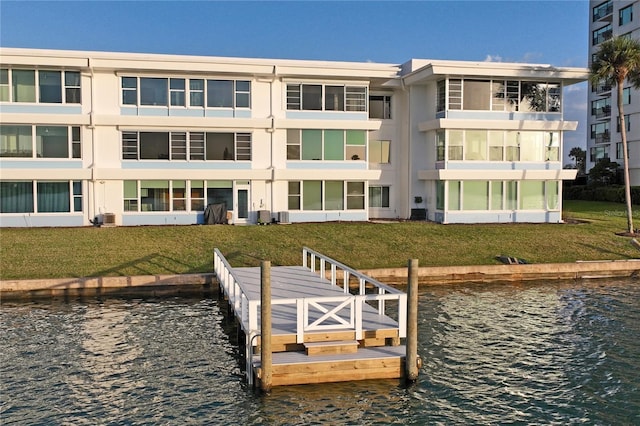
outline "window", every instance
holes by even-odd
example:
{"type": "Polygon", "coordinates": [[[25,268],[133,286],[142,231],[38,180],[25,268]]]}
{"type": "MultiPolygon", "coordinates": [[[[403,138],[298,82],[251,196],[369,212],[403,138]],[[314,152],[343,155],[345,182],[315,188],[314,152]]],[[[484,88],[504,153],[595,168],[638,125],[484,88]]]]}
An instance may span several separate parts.
{"type": "Polygon", "coordinates": [[[593,23],[605,17],[613,12],[613,7],[612,0],[609,0],[596,6],[592,10],[593,23]]]}
{"type": "Polygon", "coordinates": [[[629,5],[629,6],[619,10],[619,21],[618,26],[622,26],[633,21],[633,5],[629,5]]]}
{"type": "Polygon", "coordinates": [[[189,79],[189,98],[190,100],[189,105],[192,107],[204,107],[204,80],[200,79],[189,79]]]}
{"type": "Polygon", "coordinates": [[[369,186],[369,207],[374,208],[390,208],[390,195],[389,197],[390,190],[390,186],[369,186]]]}
{"type": "Polygon", "coordinates": [[[435,182],[436,186],[436,209],[439,210],[444,210],[445,202],[445,181],[441,181],[439,180],[435,182]]]}
{"type": "Polygon", "coordinates": [[[185,106],[185,79],[170,78],[170,106],[185,106]]]}
{"type": "Polygon", "coordinates": [[[33,181],[2,181],[0,184],[0,213],[34,213],[33,181]]]}
{"type": "Polygon", "coordinates": [[[520,145],[519,132],[506,132],[505,137],[505,160],[513,162],[516,161],[520,161],[520,145]]]}
{"type": "Polygon", "coordinates": [[[324,210],[344,210],[344,185],[343,181],[325,181],[324,196],[324,210]]]}
{"type": "Polygon", "coordinates": [[[287,110],[344,111],[359,111],[366,112],[367,96],[367,91],[366,87],[356,86],[330,85],[314,84],[287,84],[286,92],[287,106],[287,110]]]}
{"type": "Polygon", "coordinates": [[[609,121],[605,122],[602,122],[591,125],[591,129],[590,138],[595,140],[596,143],[608,143],[610,140],[609,121]]]}
{"type": "Polygon", "coordinates": [[[364,189],[365,187],[364,182],[347,182],[347,210],[361,209],[365,209],[365,194],[364,189]]]}
{"type": "Polygon", "coordinates": [[[35,72],[32,70],[12,70],[12,85],[11,85],[13,94],[12,98],[13,102],[36,102],[35,72]]]}
{"type": "MultiPolygon", "coordinates": [[[[619,159],[623,159],[623,146],[622,142],[618,142],[620,143],[616,143],[616,159],[621,160],[619,159]]],[[[628,156],[628,149],[627,151],[627,158],[628,156]]]]}
{"type": "Polygon", "coordinates": [[[140,105],[145,106],[168,106],[167,91],[167,85],[168,83],[166,78],[144,78],[140,78],[140,105]]]}
{"type": "Polygon", "coordinates": [[[205,203],[204,180],[195,180],[191,182],[190,186],[191,188],[191,211],[204,211],[205,207],[205,203]]]}
{"type": "Polygon", "coordinates": [[[0,125],[0,157],[16,157],[33,158],[35,153],[35,158],[81,158],[80,128],[76,126],[30,126],[0,125]]]}
{"type": "Polygon", "coordinates": [[[489,181],[490,187],[491,204],[490,209],[493,210],[503,210],[503,185],[502,181],[489,181]]]}
{"type": "Polygon", "coordinates": [[[549,132],[546,136],[546,154],[545,161],[559,161],[559,154],[560,148],[559,137],[559,133],[555,132],[549,132]]]}
{"type": "Polygon", "coordinates": [[[607,40],[612,37],[612,26],[613,25],[609,24],[601,28],[592,32],[592,45],[596,45],[601,43],[607,40]]]}
{"type": "Polygon", "coordinates": [[[178,132],[122,132],[122,160],[188,160],[202,160],[215,161],[224,160],[251,161],[251,137],[250,133],[178,132]]]}
{"type": "Polygon", "coordinates": [[[448,210],[460,210],[460,181],[448,181],[448,210]]]}
{"type": "Polygon", "coordinates": [[[124,208],[124,212],[131,211],[138,211],[138,190],[137,181],[123,181],[124,208]]]}
{"type": "Polygon", "coordinates": [[[623,89],[623,95],[622,93],[623,99],[623,105],[629,105],[631,102],[631,88],[628,87],[623,89]]]}
{"type": "Polygon", "coordinates": [[[300,205],[301,193],[301,185],[299,181],[292,181],[288,183],[288,210],[300,210],[301,204],[300,205]]]}
{"type": "Polygon", "coordinates": [[[59,213],[70,212],[70,189],[68,181],[63,181],[59,182],[37,182],[37,211],[40,213],[59,213]]]}
{"type": "Polygon", "coordinates": [[[448,130],[448,160],[451,161],[462,160],[463,148],[463,131],[457,130],[448,130]]]}
{"type": "Polygon", "coordinates": [[[463,210],[487,210],[489,205],[489,186],[487,181],[465,181],[463,184],[463,210]]]}
{"type": "Polygon", "coordinates": [[[490,81],[486,80],[475,80],[465,79],[463,82],[463,110],[490,110],[490,100],[491,94],[490,85],[490,81]]]}
{"type": "Polygon", "coordinates": [[[520,181],[520,210],[544,210],[545,206],[545,181],[525,181],[520,181]]]}
{"type": "Polygon", "coordinates": [[[169,211],[169,181],[163,180],[142,180],[140,183],[140,205],[141,211],[169,211]]]}
{"type": "Polygon", "coordinates": [[[302,130],[296,129],[287,129],[287,160],[322,160],[329,161],[358,160],[364,160],[366,156],[366,131],[356,130],[329,130],[307,129],[302,130]]]}
{"type": "Polygon", "coordinates": [[[379,141],[377,140],[370,140],[369,143],[369,163],[376,164],[390,164],[390,141],[386,140],[379,141]]]}
{"type": "Polygon", "coordinates": [[[62,103],[62,90],[61,71],[45,71],[41,70],[38,72],[39,80],[39,89],[40,103],[62,103]]]}
{"type": "Polygon", "coordinates": [[[122,105],[137,105],[137,78],[133,77],[122,77],[122,105]]]}
{"type": "Polygon", "coordinates": [[[81,82],[80,73],[71,71],[65,71],[65,103],[72,103],[81,104],[81,82]]]}
{"type": "Polygon", "coordinates": [[[207,80],[207,107],[215,107],[232,108],[233,104],[234,82],[231,80],[207,80]]]}
{"type": "Polygon", "coordinates": [[[172,211],[185,211],[187,207],[186,200],[187,200],[186,187],[186,181],[182,180],[175,180],[171,182],[172,190],[172,211]]]}
{"type": "Polygon", "coordinates": [[[487,131],[482,130],[478,131],[470,130],[465,131],[464,144],[464,160],[474,160],[487,161],[487,131]]]}
{"type": "Polygon", "coordinates": [[[462,109],[462,79],[449,79],[449,110],[458,110],[462,109]]]}
{"type": "Polygon", "coordinates": [[[369,118],[378,119],[391,119],[391,96],[387,95],[371,95],[369,98],[369,118]]]}
{"type": "Polygon", "coordinates": [[[303,191],[302,198],[303,204],[303,210],[322,210],[322,181],[302,181],[303,191]]]}
{"type": "MultiPolygon", "coordinates": [[[[624,114],[624,118],[626,131],[629,132],[631,131],[631,122],[630,117],[632,116],[624,114]]],[[[617,133],[621,133],[620,119],[618,116],[617,121],[617,133]]]]}
{"type": "Polygon", "coordinates": [[[446,143],[445,134],[446,134],[444,130],[438,130],[436,133],[436,161],[444,161],[445,159],[445,151],[446,143]]]}
{"type": "Polygon", "coordinates": [[[504,132],[500,131],[489,131],[488,134],[489,156],[489,161],[503,161],[504,143],[504,132]]]}
{"type": "Polygon", "coordinates": [[[606,146],[601,146],[591,147],[590,150],[590,162],[594,163],[601,159],[605,158],[609,158],[608,149],[608,145],[604,145],[606,146]]]}
{"type": "Polygon", "coordinates": [[[235,93],[236,99],[235,108],[250,108],[250,88],[251,84],[250,81],[235,81],[235,93]]]}
{"type": "Polygon", "coordinates": [[[559,210],[559,181],[545,181],[545,192],[547,205],[546,206],[547,210],[559,210]]]}
{"type": "Polygon", "coordinates": [[[9,74],[8,69],[0,69],[0,102],[8,102],[10,98],[9,97],[9,74]]]}
{"type": "Polygon", "coordinates": [[[591,115],[593,115],[597,118],[609,117],[611,113],[611,100],[608,96],[607,98],[599,99],[591,102],[591,115]]]}
{"type": "Polygon", "coordinates": [[[436,111],[439,112],[445,111],[446,105],[446,80],[441,80],[437,82],[436,89],[436,111]]]}

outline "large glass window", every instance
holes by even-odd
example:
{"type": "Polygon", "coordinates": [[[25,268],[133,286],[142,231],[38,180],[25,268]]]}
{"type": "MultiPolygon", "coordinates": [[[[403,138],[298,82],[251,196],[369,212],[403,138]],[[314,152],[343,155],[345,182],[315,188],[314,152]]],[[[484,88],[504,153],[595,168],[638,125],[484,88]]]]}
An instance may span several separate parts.
{"type": "Polygon", "coordinates": [[[32,126],[23,126],[1,125],[0,128],[0,157],[33,157],[32,126]]]}
{"type": "Polygon", "coordinates": [[[593,23],[605,17],[613,12],[613,4],[612,0],[607,1],[602,3],[596,6],[592,9],[592,15],[593,23]]]}
{"type": "Polygon", "coordinates": [[[81,76],[79,72],[69,71],[65,71],[65,103],[74,103],[78,104],[81,103],[81,76]]]}
{"type": "Polygon", "coordinates": [[[365,112],[367,109],[367,87],[336,85],[308,84],[287,84],[286,92],[287,106],[287,110],[294,110],[361,111],[365,112]]]}
{"type": "Polygon", "coordinates": [[[322,130],[302,130],[302,160],[322,160],[322,130]]]}
{"type": "Polygon", "coordinates": [[[366,160],[366,132],[362,130],[346,130],[346,158],[353,160],[366,160]]]}
{"type": "Polygon", "coordinates": [[[460,210],[460,181],[448,181],[448,210],[460,210]]]}
{"type": "Polygon", "coordinates": [[[2,181],[0,184],[0,213],[34,213],[33,181],[31,181],[2,181]]]}
{"type": "Polygon", "coordinates": [[[13,102],[36,102],[35,70],[12,70],[12,88],[13,94],[12,98],[13,102]]]}
{"type": "Polygon", "coordinates": [[[68,180],[63,182],[37,182],[37,209],[39,213],[47,213],[70,212],[70,189],[68,180]]]}
{"type": "Polygon", "coordinates": [[[439,210],[444,210],[445,202],[445,181],[441,181],[440,180],[436,181],[436,209],[439,210]]]}
{"type": "Polygon", "coordinates": [[[235,107],[240,108],[249,108],[251,103],[250,90],[251,85],[250,81],[235,81],[236,91],[235,93],[236,99],[235,107]]]}
{"type": "Polygon", "coordinates": [[[144,78],[140,78],[140,105],[147,106],[168,106],[168,94],[167,85],[168,83],[166,78],[144,78]]]}
{"type": "Polygon", "coordinates": [[[38,72],[39,78],[39,94],[41,103],[62,103],[62,88],[61,71],[45,71],[41,70],[38,72]]]}
{"type": "Polygon", "coordinates": [[[186,189],[186,181],[182,180],[175,180],[171,182],[172,190],[172,211],[185,211],[187,207],[186,202],[187,198],[186,189]]]}
{"type": "Polygon", "coordinates": [[[463,160],[463,131],[457,130],[448,130],[448,161],[463,160]]]}
{"type": "Polygon", "coordinates": [[[487,210],[489,201],[488,190],[488,181],[465,181],[463,184],[463,210],[487,210]]]}
{"type": "Polygon", "coordinates": [[[163,180],[142,180],[140,183],[140,203],[141,211],[169,211],[170,202],[169,201],[169,181],[163,180]]]}
{"type": "Polygon", "coordinates": [[[207,107],[218,107],[231,108],[233,107],[234,89],[234,82],[231,80],[207,80],[207,107]]]}
{"type": "Polygon", "coordinates": [[[347,209],[351,210],[356,209],[354,210],[365,209],[365,187],[364,182],[347,182],[347,209]]]}
{"type": "Polygon", "coordinates": [[[547,210],[559,210],[559,181],[546,181],[546,190],[547,210]]]}
{"type": "Polygon", "coordinates": [[[138,182],[134,180],[127,180],[123,182],[124,209],[125,212],[130,211],[138,211],[138,182]]]}
{"type": "Polygon", "coordinates": [[[324,130],[324,159],[329,161],[334,160],[344,160],[345,147],[344,138],[345,138],[344,131],[340,130],[324,130]]]}
{"type": "Polygon", "coordinates": [[[490,81],[486,80],[475,80],[465,79],[463,83],[463,110],[490,110],[491,92],[491,88],[490,81]]]}
{"type": "Polygon", "coordinates": [[[631,88],[628,87],[623,89],[623,104],[626,105],[630,104],[631,102],[631,88]]]}
{"type": "Polygon", "coordinates": [[[38,126],[36,129],[36,153],[37,157],[48,158],[69,158],[69,140],[68,129],[67,127],[45,126],[38,126]]]}
{"type": "Polygon", "coordinates": [[[543,210],[545,207],[545,181],[520,181],[520,210],[543,210]]]}
{"type": "Polygon", "coordinates": [[[489,161],[503,161],[504,141],[504,132],[500,131],[489,131],[488,134],[489,156],[489,161]]]}
{"type": "Polygon", "coordinates": [[[503,210],[503,185],[502,181],[490,181],[491,206],[491,210],[503,210]]]}
{"type": "Polygon", "coordinates": [[[204,80],[200,79],[189,79],[189,98],[190,100],[189,105],[193,107],[204,107],[204,80]]]}
{"type": "Polygon", "coordinates": [[[465,132],[464,155],[465,160],[476,160],[487,161],[487,131],[481,130],[476,131],[468,130],[465,132]]]}
{"type": "Polygon", "coordinates": [[[366,153],[366,131],[354,130],[329,130],[307,129],[302,130],[296,129],[287,129],[287,160],[314,160],[341,161],[346,159],[357,160],[361,160],[365,159],[366,153]]]}
{"type": "Polygon", "coordinates": [[[303,210],[322,210],[322,181],[303,181],[303,210]]]}
{"type": "Polygon", "coordinates": [[[218,133],[206,132],[206,160],[235,160],[234,137],[234,133],[218,133]]]}
{"type": "Polygon", "coordinates": [[[141,160],[149,159],[150,160],[169,160],[169,132],[140,132],[139,135],[139,151],[141,160]]]}
{"type": "Polygon", "coordinates": [[[170,106],[185,106],[185,79],[171,78],[170,81],[170,106]]]}
{"type": "Polygon", "coordinates": [[[137,77],[122,77],[121,83],[122,85],[122,105],[137,105],[137,77]]]}
{"type": "Polygon", "coordinates": [[[206,181],[207,193],[207,204],[224,204],[227,210],[233,210],[234,206],[233,201],[233,182],[226,180],[210,180],[206,181]]]}
{"type": "Polygon", "coordinates": [[[327,210],[344,210],[344,185],[343,181],[325,181],[325,189],[324,200],[325,198],[324,209],[327,210]]]}
{"type": "Polygon", "coordinates": [[[601,43],[612,37],[612,26],[613,25],[609,24],[605,26],[592,32],[592,45],[596,45],[601,43]]]}
{"type": "Polygon", "coordinates": [[[288,210],[300,210],[301,204],[301,185],[299,181],[292,181],[288,183],[288,210]]]}
{"type": "Polygon", "coordinates": [[[196,211],[204,211],[205,207],[205,203],[204,180],[195,180],[190,182],[190,186],[191,190],[190,192],[191,196],[191,210],[196,211]]]}
{"type": "Polygon", "coordinates": [[[8,69],[0,69],[0,102],[8,102],[10,99],[9,95],[10,91],[9,90],[9,74],[8,69]]]}

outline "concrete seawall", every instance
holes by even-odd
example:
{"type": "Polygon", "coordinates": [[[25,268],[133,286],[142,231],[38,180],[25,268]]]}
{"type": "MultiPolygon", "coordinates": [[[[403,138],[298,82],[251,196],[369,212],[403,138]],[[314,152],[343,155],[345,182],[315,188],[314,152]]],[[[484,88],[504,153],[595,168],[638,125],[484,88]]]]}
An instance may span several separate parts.
{"type": "MultiPolygon", "coordinates": [[[[20,280],[0,280],[0,300],[22,300],[57,297],[134,296],[195,296],[210,295],[217,292],[217,281],[213,273],[197,274],[131,276],[20,280]]],[[[542,280],[563,280],[620,277],[637,277],[640,273],[640,260],[627,260],[584,262],[553,264],[497,265],[430,267],[419,267],[419,285],[433,285],[467,283],[516,282],[542,280]]],[[[380,269],[361,270],[362,272],[384,283],[402,285],[407,283],[407,268],[384,268],[380,269]]]]}

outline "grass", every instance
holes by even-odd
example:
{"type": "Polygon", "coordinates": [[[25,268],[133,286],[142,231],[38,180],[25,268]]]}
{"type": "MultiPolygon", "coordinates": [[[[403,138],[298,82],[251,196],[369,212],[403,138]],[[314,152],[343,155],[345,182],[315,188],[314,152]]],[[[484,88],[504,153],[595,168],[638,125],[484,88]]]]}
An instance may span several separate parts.
{"type": "Polygon", "coordinates": [[[319,223],[266,226],[157,226],[102,228],[9,228],[0,230],[0,279],[52,278],[211,272],[212,250],[218,247],[233,266],[257,266],[262,259],[270,259],[273,265],[295,265],[301,263],[301,247],[305,245],[355,268],[405,267],[409,258],[418,258],[421,266],[496,264],[495,255],[505,254],[522,258],[534,263],[572,262],[578,260],[628,259],[639,255],[626,237],[614,235],[626,228],[625,210],[622,204],[578,201],[565,202],[564,217],[570,224],[521,224],[443,225],[422,222],[358,223],[319,223]]]}

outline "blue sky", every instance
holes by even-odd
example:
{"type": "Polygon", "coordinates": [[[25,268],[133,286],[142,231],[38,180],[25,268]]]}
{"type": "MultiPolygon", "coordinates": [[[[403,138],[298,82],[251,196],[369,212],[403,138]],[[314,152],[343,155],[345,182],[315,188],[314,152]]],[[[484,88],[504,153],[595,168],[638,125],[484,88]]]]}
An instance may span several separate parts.
{"type": "MultiPolygon", "coordinates": [[[[587,0],[519,1],[340,1],[233,1],[23,1],[0,0],[0,46],[8,47],[137,52],[199,55],[402,63],[411,58],[546,63],[558,66],[586,67],[588,59],[588,23],[589,9],[587,0]]],[[[580,121],[579,131],[565,137],[565,146],[586,145],[586,84],[565,91],[565,118],[580,121]]]]}

